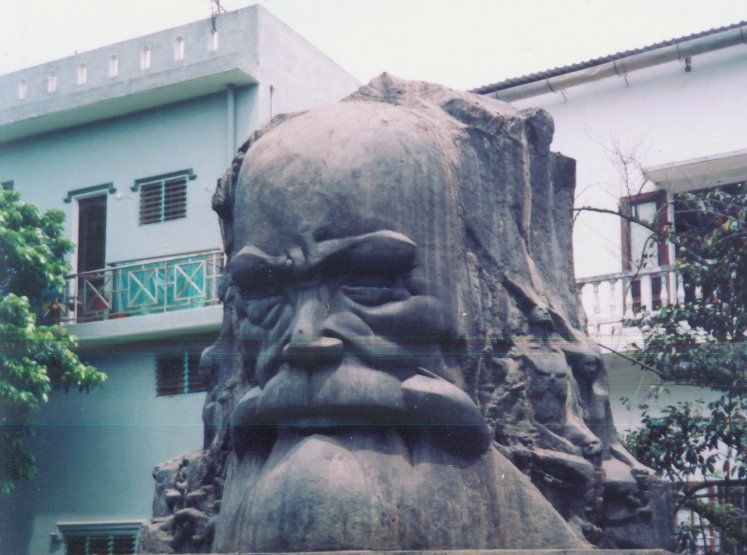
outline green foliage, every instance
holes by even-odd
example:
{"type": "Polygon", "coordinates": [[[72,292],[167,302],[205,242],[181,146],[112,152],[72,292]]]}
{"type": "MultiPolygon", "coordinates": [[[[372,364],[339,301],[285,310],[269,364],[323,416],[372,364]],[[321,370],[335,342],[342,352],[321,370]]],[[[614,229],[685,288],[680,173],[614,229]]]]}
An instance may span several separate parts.
{"type": "Polygon", "coordinates": [[[69,269],[64,257],[74,246],[62,236],[64,213],[54,210],[42,213],[32,205],[21,201],[17,192],[0,190],[0,491],[7,493],[12,490],[15,482],[33,476],[35,467],[33,455],[24,448],[23,441],[33,434],[32,413],[47,401],[51,389],[68,390],[72,387],[86,391],[105,382],[106,375],[80,361],[75,352],[76,342],[63,326],[54,323],[55,316],[61,310],[66,273],[69,269]]]}
{"type": "MultiPolygon", "coordinates": [[[[656,239],[674,243],[677,254],[676,270],[681,275],[688,290],[687,301],[638,318],[635,322],[644,332],[643,345],[633,354],[643,367],[656,373],[664,384],[684,384],[705,387],[720,393],[718,400],[706,404],[702,401],[676,403],[652,415],[644,405],[642,427],[628,435],[627,441],[632,453],[644,463],[681,486],[679,505],[692,511],[717,528],[728,541],[747,544],[747,536],[742,513],[730,503],[705,504],[697,498],[698,491],[687,486],[692,479],[723,484],[747,477],[747,187],[741,184],[721,190],[717,189],[684,195],[676,201],[675,223],[680,219],[688,223],[675,230],[668,226],[663,229],[654,222],[642,222],[655,232],[656,239]]],[[[699,531],[682,525],[677,533],[683,547],[692,546],[699,531]]]]}
{"type": "Polygon", "coordinates": [[[645,406],[642,417],[642,428],[629,435],[628,444],[639,460],[662,475],[678,483],[684,483],[693,476],[701,475],[714,477],[742,479],[747,478],[747,422],[744,417],[747,412],[747,398],[728,392],[715,401],[706,404],[703,400],[682,402],[664,407],[661,413],[651,414],[645,406]]]}

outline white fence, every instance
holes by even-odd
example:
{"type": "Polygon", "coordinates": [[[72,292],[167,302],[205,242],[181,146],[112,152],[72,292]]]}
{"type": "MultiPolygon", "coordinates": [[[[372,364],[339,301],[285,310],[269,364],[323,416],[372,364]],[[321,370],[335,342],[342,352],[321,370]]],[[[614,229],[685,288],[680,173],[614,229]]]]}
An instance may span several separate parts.
{"type": "MultiPolygon", "coordinates": [[[[681,276],[675,272],[673,266],[663,266],[654,268],[621,272],[578,279],[576,283],[588,318],[588,330],[590,335],[602,343],[614,343],[616,339],[638,335],[637,331],[625,326],[624,321],[633,318],[641,313],[656,310],[665,305],[683,302],[686,296],[685,286],[681,276]]],[[[695,289],[694,294],[699,296],[699,291],[695,289]]]]}

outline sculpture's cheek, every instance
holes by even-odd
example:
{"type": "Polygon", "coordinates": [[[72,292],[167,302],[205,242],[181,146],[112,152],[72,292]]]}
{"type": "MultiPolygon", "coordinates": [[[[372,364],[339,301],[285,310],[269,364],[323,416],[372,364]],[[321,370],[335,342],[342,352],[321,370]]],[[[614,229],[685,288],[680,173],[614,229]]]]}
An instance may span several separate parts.
{"type": "Polygon", "coordinates": [[[242,344],[242,350],[245,356],[245,368],[254,373],[253,380],[259,383],[264,383],[274,375],[279,368],[281,361],[282,349],[287,342],[290,331],[290,326],[292,318],[292,309],[287,303],[271,307],[272,326],[267,329],[252,322],[247,315],[239,323],[239,337],[242,344]]]}
{"type": "Polygon", "coordinates": [[[437,343],[453,333],[455,326],[455,319],[450,315],[446,305],[434,296],[424,295],[416,295],[405,300],[387,303],[377,306],[368,307],[353,303],[349,303],[349,310],[356,315],[372,329],[376,334],[396,338],[403,343],[417,343],[428,342],[437,343]]]}

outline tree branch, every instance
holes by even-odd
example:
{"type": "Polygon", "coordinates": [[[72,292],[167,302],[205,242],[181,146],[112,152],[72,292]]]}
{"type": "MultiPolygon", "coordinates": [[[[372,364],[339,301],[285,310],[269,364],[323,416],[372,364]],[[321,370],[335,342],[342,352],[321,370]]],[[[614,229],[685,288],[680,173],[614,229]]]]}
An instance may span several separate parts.
{"type": "Polygon", "coordinates": [[[648,229],[658,236],[660,231],[656,228],[655,223],[651,223],[621,212],[622,211],[586,206],[582,207],[574,208],[573,211],[578,212],[586,211],[591,212],[608,214],[616,216],[637,224],[648,229]]]}

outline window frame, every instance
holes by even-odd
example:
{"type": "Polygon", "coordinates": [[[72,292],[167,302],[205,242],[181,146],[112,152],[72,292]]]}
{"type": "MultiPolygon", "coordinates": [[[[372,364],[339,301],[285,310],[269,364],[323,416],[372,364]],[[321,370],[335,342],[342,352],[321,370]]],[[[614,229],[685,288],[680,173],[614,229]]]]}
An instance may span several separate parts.
{"type": "MultiPolygon", "coordinates": [[[[657,229],[663,232],[668,224],[668,198],[666,190],[661,189],[620,198],[619,207],[620,212],[624,217],[620,218],[621,228],[622,271],[633,271],[631,231],[631,221],[625,217],[632,217],[634,206],[655,201],[657,213],[657,229]]],[[[658,266],[665,266],[670,264],[669,247],[666,242],[657,242],[658,266]]]]}
{"type": "MultiPolygon", "coordinates": [[[[138,553],[140,538],[140,531],[145,522],[140,520],[136,521],[112,521],[78,522],[57,522],[58,533],[57,537],[63,542],[66,554],[70,554],[69,543],[73,538],[85,538],[84,554],[88,555],[89,545],[90,538],[109,538],[109,545],[112,546],[114,538],[118,538],[127,537],[132,538],[133,549],[132,553],[138,553]]],[[[108,550],[113,553],[111,549],[108,550]]]]}
{"type": "Polygon", "coordinates": [[[196,176],[191,168],[148,177],[136,179],[131,189],[133,192],[140,192],[139,207],[139,226],[150,225],[161,223],[165,223],[186,218],[188,207],[187,203],[189,194],[188,182],[196,179],[196,176]],[[183,215],[177,217],[165,218],[166,189],[167,183],[183,179],[185,183],[184,190],[184,208],[183,215]],[[163,205],[160,218],[153,221],[143,221],[143,203],[144,199],[142,189],[159,183],[161,187],[161,201],[163,205]]]}
{"type": "Polygon", "coordinates": [[[157,353],[155,357],[156,397],[167,397],[195,393],[203,393],[208,391],[208,385],[201,380],[199,373],[199,365],[201,352],[185,350],[179,353],[157,353]],[[164,366],[169,363],[181,365],[180,374],[181,381],[177,386],[171,385],[175,377],[163,374],[172,369],[164,366]]]}

